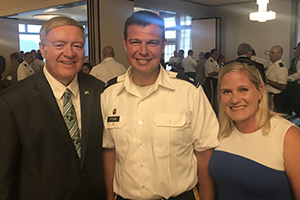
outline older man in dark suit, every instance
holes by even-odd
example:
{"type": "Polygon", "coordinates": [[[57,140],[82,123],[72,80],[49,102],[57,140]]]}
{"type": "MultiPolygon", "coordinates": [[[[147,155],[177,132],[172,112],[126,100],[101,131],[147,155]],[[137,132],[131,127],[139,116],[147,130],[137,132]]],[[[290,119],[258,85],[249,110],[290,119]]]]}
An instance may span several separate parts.
{"type": "Polygon", "coordinates": [[[0,199],[51,200],[104,199],[105,195],[103,176],[102,157],[102,120],[100,108],[100,94],[104,84],[90,75],[79,73],[84,59],[84,48],[85,36],[83,27],[78,21],[65,17],[56,17],[46,22],[40,30],[40,49],[46,60],[45,67],[37,73],[19,82],[0,93],[0,111],[1,115],[0,124],[0,199]]]}

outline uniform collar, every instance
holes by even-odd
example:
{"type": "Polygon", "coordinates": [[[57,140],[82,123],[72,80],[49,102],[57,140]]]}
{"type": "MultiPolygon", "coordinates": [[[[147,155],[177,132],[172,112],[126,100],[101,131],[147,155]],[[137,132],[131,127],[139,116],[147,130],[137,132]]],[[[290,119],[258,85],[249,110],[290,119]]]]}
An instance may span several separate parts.
{"type": "Polygon", "coordinates": [[[282,62],[282,59],[280,59],[275,62],[273,63],[276,65],[280,65],[278,64],[282,62]]]}
{"type": "MultiPolygon", "coordinates": [[[[170,79],[168,72],[160,65],[160,70],[157,78],[154,84],[153,85],[153,91],[155,91],[159,86],[163,87],[167,89],[173,90],[175,89],[173,84],[170,79]]],[[[123,90],[125,90],[129,93],[137,94],[137,91],[135,91],[134,83],[132,81],[131,76],[132,70],[132,66],[130,66],[124,75],[118,77],[118,82],[123,82],[123,84],[122,86],[118,92],[119,95],[123,90]]]]}

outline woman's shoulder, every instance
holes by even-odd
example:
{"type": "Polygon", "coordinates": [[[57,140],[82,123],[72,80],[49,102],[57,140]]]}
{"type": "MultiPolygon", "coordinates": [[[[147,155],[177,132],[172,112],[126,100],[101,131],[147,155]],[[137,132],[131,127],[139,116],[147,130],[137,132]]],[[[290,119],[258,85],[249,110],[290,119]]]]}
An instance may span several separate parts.
{"type": "Polygon", "coordinates": [[[274,128],[280,126],[287,126],[289,127],[294,125],[293,123],[282,117],[278,115],[274,115],[276,116],[272,116],[270,120],[271,124],[271,128],[274,128]]]}

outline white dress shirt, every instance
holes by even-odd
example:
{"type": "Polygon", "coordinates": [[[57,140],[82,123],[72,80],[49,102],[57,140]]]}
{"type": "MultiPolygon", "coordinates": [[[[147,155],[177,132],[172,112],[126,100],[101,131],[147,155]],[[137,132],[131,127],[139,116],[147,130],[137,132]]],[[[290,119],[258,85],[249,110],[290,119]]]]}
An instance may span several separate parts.
{"type": "Polygon", "coordinates": [[[67,87],[72,93],[71,98],[73,106],[74,106],[78,123],[79,128],[80,132],[80,137],[81,135],[81,112],[80,99],[80,95],[78,81],[77,74],[68,86],[63,85],[62,83],[58,81],[53,77],[50,74],[47,70],[45,65],[45,68],[44,66],[43,71],[48,82],[56,99],[58,105],[63,117],[63,99],[64,101],[63,95],[67,87]]]}
{"type": "Polygon", "coordinates": [[[123,74],[126,72],[126,68],[120,63],[116,61],[115,60],[115,59],[111,57],[107,57],[109,58],[106,58],[99,64],[93,67],[90,73],[90,74],[94,76],[105,83],[111,79],[115,77],[123,74]]]}
{"type": "Polygon", "coordinates": [[[189,57],[184,58],[182,62],[182,66],[184,69],[184,71],[185,73],[190,72],[194,72],[195,74],[196,70],[196,67],[197,63],[191,56],[187,56],[189,57]]]}

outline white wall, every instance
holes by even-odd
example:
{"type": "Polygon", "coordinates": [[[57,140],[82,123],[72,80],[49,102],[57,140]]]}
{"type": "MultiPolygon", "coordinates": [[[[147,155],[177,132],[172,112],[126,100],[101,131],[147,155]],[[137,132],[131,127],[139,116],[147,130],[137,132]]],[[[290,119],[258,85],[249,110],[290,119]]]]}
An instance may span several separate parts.
{"type": "Polygon", "coordinates": [[[8,19],[0,18],[0,25],[1,29],[0,34],[0,55],[2,55],[6,60],[6,66],[10,65],[10,54],[17,51],[18,53],[19,51],[19,39],[18,24],[18,20],[12,19],[8,19]]]}
{"type": "Polygon", "coordinates": [[[100,35],[101,51],[105,46],[109,45],[113,47],[115,52],[115,58],[117,61],[122,63],[125,67],[129,66],[127,59],[125,50],[124,49],[122,40],[123,36],[123,32],[125,20],[132,14],[134,9],[134,5],[132,1],[116,0],[100,0],[100,35]]]}
{"type": "Polygon", "coordinates": [[[293,30],[291,26],[292,18],[292,0],[269,0],[268,9],[277,12],[277,19],[263,23],[249,21],[249,12],[256,12],[258,8],[255,2],[251,3],[247,3],[224,6],[216,8],[217,16],[222,18],[221,25],[221,51],[225,56],[226,60],[230,60],[237,57],[236,51],[239,44],[245,42],[251,44],[259,57],[268,58],[268,55],[265,55],[265,51],[270,49],[272,46],[277,44],[283,47],[284,51],[283,56],[283,62],[289,66],[290,52],[293,47],[291,47],[291,30],[293,30]]]}

